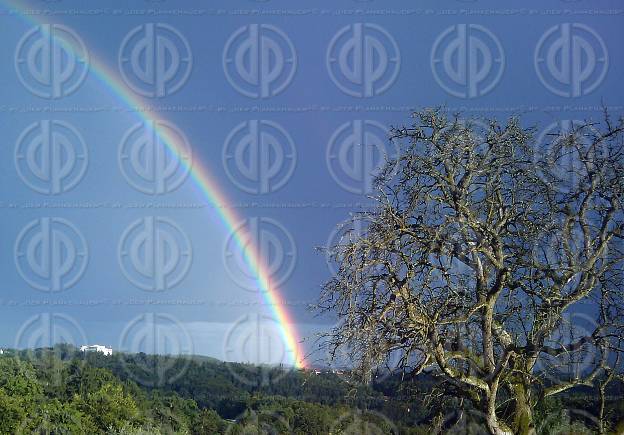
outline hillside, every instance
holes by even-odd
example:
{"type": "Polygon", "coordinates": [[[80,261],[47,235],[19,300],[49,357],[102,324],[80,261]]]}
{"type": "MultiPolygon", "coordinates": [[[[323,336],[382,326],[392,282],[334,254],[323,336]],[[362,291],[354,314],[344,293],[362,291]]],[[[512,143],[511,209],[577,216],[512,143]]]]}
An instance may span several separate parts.
{"type": "MultiPolygon", "coordinates": [[[[329,371],[320,372],[226,363],[211,358],[195,357],[183,359],[142,354],[105,356],[95,353],[84,354],[71,346],[60,345],[52,349],[39,349],[35,351],[6,351],[0,358],[0,434],[22,433],[159,434],[193,434],[290,433],[299,434],[378,433],[427,434],[439,429],[446,431],[457,420],[451,403],[425,402],[434,392],[435,379],[425,376],[413,381],[402,380],[403,388],[398,387],[400,381],[396,376],[382,379],[370,386],[361,385],[351,380],[346,374],[338,375],[329,371]],[[406,400],[406,388],[412,387],[422,392],[409,397],[422,397],[422,401],[406,400]]],[[[478,433],[478,416],[470,416],[475,422],[463,423],[464,433],[478,433]]],[[[569,397],[569,404],[580,400],[583,406],[592,406],[591,399],[587,399],[580,393],[569,397]]],[[[553,403],[549,416],[560,412],[561,403],[553,403]]]]}

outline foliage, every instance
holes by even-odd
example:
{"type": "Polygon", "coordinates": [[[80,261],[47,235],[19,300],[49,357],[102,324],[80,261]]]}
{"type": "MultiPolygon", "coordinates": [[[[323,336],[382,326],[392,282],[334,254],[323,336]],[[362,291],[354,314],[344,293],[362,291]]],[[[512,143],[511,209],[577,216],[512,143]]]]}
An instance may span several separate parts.
{"type": "MultiPolygon", "coordinates": [[[[195,360],[177,380],[160,387],[140,385],[133,381],[129,373],[122,370],[121,357],[127,363],[144,361],[143,356],[117,355],[110,357],[94,354],[85,354],[67,348],[63,354],[54,349],[41,349],[35,353],[22,353],[15,357],[6,355],[0,356],[0,434],[28,433],[57,434],[77,433],[130,435],[175,434],[280,434],[311,435],[368,433],[375,434],[427,435],[438,433],[440,417],[457,410],[457,403],[450,402],[441,408],[435,408],[415,397],[426,397],[434,392],[437,381],[425,375],[410,380],[391,375],[369,386],[355,384],[352,378],[325,371],[318,375],[308,371],[271,369],[274,384],[241,382],[242,374],[256,371],[259,381],[267,376],[247,365],[230,365],[214,360],[195,360]],[[212,406],[202,406],[193,398],[194,394],[212,406]],[[205,388],[189,388],[194,384],[205,388]]],[[[539,435],[554,430],[564,434],[566,430],[595,430],[592,423],[565,409],[574,408],[595,411],[599,405],[596,399],[588,400],[583,391],[549,401],[536,411],[536,420],[545,422],[537,426],[544,429],[539,435]]],[[[484,433],[483,421],[466,414],[468,419],[457,423],[447,418],[443,433],[484,433]]],[[[610,390],[609,414],[614,418],[613,427],[621,414],[622,385],[616,383],[610,390]]]]}

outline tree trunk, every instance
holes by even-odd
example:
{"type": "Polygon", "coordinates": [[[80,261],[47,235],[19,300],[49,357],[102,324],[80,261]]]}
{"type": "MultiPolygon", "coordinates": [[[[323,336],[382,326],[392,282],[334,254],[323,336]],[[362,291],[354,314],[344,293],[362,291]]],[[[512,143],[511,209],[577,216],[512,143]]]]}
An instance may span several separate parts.
{"type": "Polygon", "coordinates": [[[499,420],[496,414],[496,391],[492,391],[487,401],[487,406],[486,423],[488,429],[492,435],[514,435],[514,432],[503,422],[499,420]]]}
{"type": "Polygon", "coordinates": [[[524,384],[514,384],[512,390],[514,397],[515,405],[513,426],[511,428],[497,417],[496,412],[496,402],[495,395],[490,396],[487,405],[486,423],[489,431],[492,435],[536,435],[536,431],[533,419],[533,411],[530,398],[530,392],[524,384]]]}
{"type": "Polygon", "coordinates": [[[521,435],[535,435],[536,433],[533,418],[533,412],[528,391],[524,384],[515,384],[513,388],[515,402],[514,419],[514,433],[521,435]]]}
{"type": "Polygon", "coordinates": [[[514,435],[514,432],[512,431],[499,421],[496,415],[492,413],[488,413],[486,420],[487,425],[488,429],[492,435],[514,435]]]}

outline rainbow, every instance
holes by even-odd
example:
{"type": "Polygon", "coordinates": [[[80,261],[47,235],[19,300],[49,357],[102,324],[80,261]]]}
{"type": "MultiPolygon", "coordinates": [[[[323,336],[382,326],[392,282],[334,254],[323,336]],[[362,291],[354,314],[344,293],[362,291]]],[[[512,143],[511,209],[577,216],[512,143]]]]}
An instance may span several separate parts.
{"type": "MultiPolygon", "coordinates": [[[[197,161],[193,164],[182,159],[180,161],[190,173],[190,177],[206,199],[215,207],[222,223],[227,231],[232,234],[237,245],[240,249],[249,270],[256,278],[258,290],[271,310],[279,325],[280,333],[292,360],[291,363],[297,368],[306,368],[304,357],[304,351],[292,318],[283,304],[279,294],[279,289],[271,284],[268,271],[255,249],[250,249],[252,238],[250,234],[245,233],[238,225],[242,220],[229,205],[228,199],[206,166],[201,166],[197,161]]],[[[130,108],[143,107],[147,105],[147,101],[131,92],[114,69],[90,52],[90,72],[123,104],[130,108]]],[[[176,155],[180,155],[183,148],[178,139],[169,134],[163,129],[158,129],[156,133],[161,141],[176,155]]],[[[18,14],[12,15],[19,17],[28,24],[37,26],[47,24],[33,15],[18,14]]],[[[19,2],[11,0],[0,0],[16,10],[23,8],[19,2]]],[[[136,112],[138,117],[145,123],[150,119],[142,112],[136,112]]],[[[67,50],[73,50],[70,44],[61,42],[67,50]]]]}

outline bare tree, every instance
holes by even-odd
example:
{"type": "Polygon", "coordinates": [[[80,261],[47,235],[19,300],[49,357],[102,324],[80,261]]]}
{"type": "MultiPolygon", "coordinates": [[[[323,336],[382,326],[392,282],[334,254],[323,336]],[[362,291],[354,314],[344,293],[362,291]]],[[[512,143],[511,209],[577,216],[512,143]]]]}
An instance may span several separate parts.
{"type": "Polygon", "coordinates": [[[414,375],[426,368],[443,378],[445,392],[463,398],[484,414],[488,431],[494,434],[535,434],[534,408],[540,400],[581,385],[594,385],[605,376],[613,376],[614,355],[620,352],[624,315],[622,276],[624,220],[624,121],[613,122],[606,111],[601,123],[581,122],[536,149],[533,129],[524,129],[516,117],[504,123],[464,121],[439,109],[415,113],[413,126],[393,129],[391,139],[399,142],[401,151],[378,176],[374,207],[353,216],[365,229],[359,235],[348,232],[329,251],[338,272],[324,285],[318,310],[336,312],[340,323],[325,336],[332,353],[347,352],[363,375],[369,375],[392,356],[401,355],[398,367],[414,375]]]}

